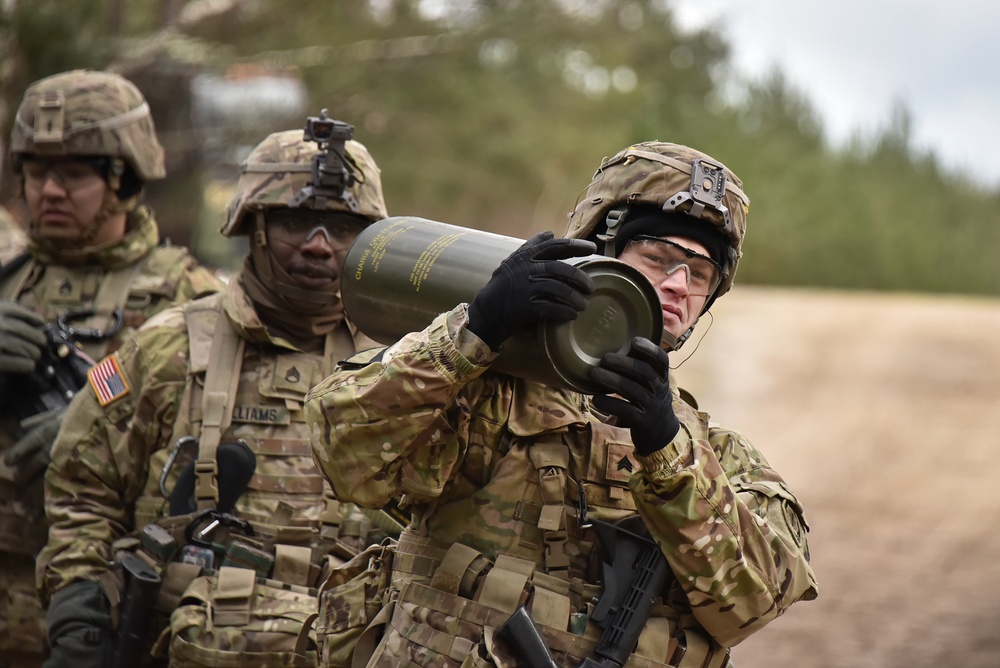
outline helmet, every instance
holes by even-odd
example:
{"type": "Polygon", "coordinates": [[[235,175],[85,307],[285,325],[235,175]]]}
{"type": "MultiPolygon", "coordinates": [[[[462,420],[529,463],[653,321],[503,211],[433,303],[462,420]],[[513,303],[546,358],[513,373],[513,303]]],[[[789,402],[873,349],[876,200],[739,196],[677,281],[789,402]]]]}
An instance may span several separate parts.
{"type": "Polygon", "coordinates": [[[102,156],[123,159],[143,182],[165,178],[164,153],[158,140],[148,104],[134,84],[117,74],[85,70],[75,70],[43,78],[29,86],[17,111],[11,137],[10,153],[16,158],[25,155],[52,156],[102,156]]]}
{"type": "Polygon", "coordinates": [[[620,224],[626,219],[629,208],[641,205],[660,207],[664,212],[681,212],[691,217],[691,225],[710,224],[724,236],[728,244],[729,257],[723,270],[723,278],[715,293],[706,301],[705,310],[732,287],[745,233],[749,202],[742,190],[742,183],[734,173],[719,162],[704,153],[682,145],[655,141],[633,145],[602,161],[583,197],[571,214],[566,236],[570,238],[587,238],[604,243],[606,254],[614,255],[614,237],[620,224]]]}
{"type": "MultiPolygon", "coordinates": [[[[253,213],[270,208],[285,208],[298,205],[299,195],[310,188],[313,178],[313,159],[321,150],[317,144],[307,139],[303,130],[290,130],[271,134],[256,146],[241,166],[241,174],[228,207],[227,217],[221,229],[222,235],[228,237],[249,234],[253,226],[253,213]]],[[[368,224],[387,217],[379,168],[364,145],[354,140],[346,140],[344,146],[345,157],[355,176],[345,189],[342,198],[313,196],[305,200],[304,206],[324,210],[338,211],[356,215],[366,220],[368,224]]]]}

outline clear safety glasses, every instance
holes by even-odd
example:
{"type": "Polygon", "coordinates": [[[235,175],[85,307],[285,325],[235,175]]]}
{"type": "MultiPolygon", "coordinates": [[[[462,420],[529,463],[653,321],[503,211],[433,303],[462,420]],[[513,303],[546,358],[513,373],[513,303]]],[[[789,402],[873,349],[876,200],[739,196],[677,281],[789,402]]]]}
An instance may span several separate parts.
{"type": "Polygon", "coordinates": [[[638,235],[629,241],[619,258],[632,264],[656,283],[680,270],[685,271],[688,290],[693,295],[705,296],[712,295],[722,281],[722,271],[719,265],[711,258],[686,248],[676,243],[655,237],[643,235],[638,235]]]}
{"type": "Polygon", "coordinates": [[[102,179],[98,166],[87,161],[75,160],[56,160],[24,159],[22,163],[22,172],[25,187],[33,191],[40,191],[48,180],[52,179],[59,187],[68,192],[80,189],[94,184],[102,179]]]}
{"type": "Polygon", "coordinates": [[[294,245],[300,245],[311,239],[317,234],[322,234],[330,246],[335,250],[349,247],[363,228],[363,224],[359,219],[342,213],[317,211],[310,209],[277,209],[266,212],[266,224],[269,237],[294,245]]]}

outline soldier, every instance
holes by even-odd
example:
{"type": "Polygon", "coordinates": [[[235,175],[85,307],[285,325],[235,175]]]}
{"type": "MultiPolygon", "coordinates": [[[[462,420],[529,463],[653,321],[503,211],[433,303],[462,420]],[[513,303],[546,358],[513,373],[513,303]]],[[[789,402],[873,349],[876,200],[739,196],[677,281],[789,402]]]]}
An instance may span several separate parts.
{"type": "MultiPolygon", "coordinates": [[[[351,139],[353,127],[324,117],[311,117],[305,129],[271,134],[245,160],[221,233],[227,237],[248,235],[251,247],[242,269],[230,281],[225,292],[159,314],[91,372],[92,389],[77,396],[67,414],[46,481],[47,509],[52,525],[49,541],[39,558],[40,590],[47,601],[52,665],[99,666],[107,659],[119,587],[108,586],[109,560],[119,560],[119,549],[135,549],[163,578],[157,611],[174,614],[154,652],[181,665],[220,665],[228,650],[239,648],[241,660],[265,662],[300,651],[306,666],[315,660],[306,623],[317,605],[308,588],[317,584],[323,562],[348,558],[369,539],[363,515],[340,508],[313,462],[302,409],[307,390],[331,372],[336,362],[372,345],[345,318],[339,292],[340,270],[349,245],[365,226],[386,216],[379,169],[364,146],[351,139]],[[225,616],[233,589],[242,591],[242,613],[225,616]],[[274,623],[261,645],[255,644],[256,631],[274,623]]],[[[132,609],[121,625],[150,614],[132,609]]]]}
{"type": "Polygon", "coordinates": [[[163,155],[145,98],[132,83],[114,74],[81,70],[58,74],[35,82],[26,91],[15,117],[10,146],[12,167],[18,175],[27,213],[26,245],[10,244],[0,250],[0,448],[3,453],[0,483],[0,665],[40,665],[44,655],[44,615],[35,593],[34,557],[45,541],[42,473],[67,400],[62,395],[44,414],[28,415],[39,395],[32,383],[36,366],[47,347],[46,324],[62,319],[61,332],[78,341],[90,362],[119,347],[125,333],[166,307],[221,289],[221,283],[183,248],[160,243],[158,226],[151,210],[139,204],[145,182],[165,177],[163,155]]]}
{"type": "MultiPolygon", "coordinates": [[[[632,654],[642,666],[716,667],[727,665],[730,648],[784,612],[793,602],[816,597],[801,506],[780,476],[742,434],[715,426],[670,379],[667,350],[678,348],[713,301],[730,290],[740,256],[749,203],[735,174],[710,157],[685,146],[653,141],[628,147],[603,163],[571,217],[567,239],[541,232],[508,257],[469,304],[461,304],[377,355],[360,354],[314,389],[306,404],[316,461],[340,498],[376,508],[399,494],[413,516],[392,557],[390,602],[366,631],[382,642],[364,644],[368,666],[551,665],[575,666],[599,648],[599,660],[618,651],[620,666],[632,654]],[[576,318],[594,284],[585,272],[558,260],[593,253],[595,248],[640,270],[654,284],[663,310],[665,347],[637,337],[626,354],[607,354],[591,371],[592,380],[608,393],[592,397],[499,374],[489,368],[508,337],[543,320],[562,322],[576,318]],[[615,550],[596,541],[598,528],[651,561],[665,587],[631,580],[634,556],[613,564],[625,572],[602,570],[615,550]],[[616,640],[617,627],[602,636],[607,602],[625,627],[642,633],[637,642],[616,640]],[[557,663],[530,662],[525,651],[534,626],[557,663]],[[498,632],[525,603],[534,623],[514,634],[498,632]],[[657,605],[638,617],[626,601],[640,604],[656,597],[657,605]]],[[[329,617],[365,625],[371,617],[333,588],[323,597],[333,608],[329,617]]]]}

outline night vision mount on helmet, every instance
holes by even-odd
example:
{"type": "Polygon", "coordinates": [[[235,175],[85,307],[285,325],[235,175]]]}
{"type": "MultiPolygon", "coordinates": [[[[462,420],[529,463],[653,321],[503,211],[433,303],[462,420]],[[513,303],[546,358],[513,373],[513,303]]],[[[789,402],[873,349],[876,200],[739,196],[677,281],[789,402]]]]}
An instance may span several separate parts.
{"type": "Polygon", "coordinates": [[[353,167],[345,157],[346,141],[353,139],[354,127],[344,122],[328,118],[328,109],[322,109],[319,117],[308,117],[303,133],[304,141],[315,142],[320,150],[312,157],[312,180],[291,199],[289,208],[297,208],[310,199],[314,199],[313,208],[324,209],[327,197],[342,200],[352,212],[360,212],[360,206],[349,189],[356,181],[353,167]]]}
{"type": "Polygon", "coordinates": [[[249,234],[254,227],[254,219],[268,210],[294,208],[341,212],[357,216],[363,224],[370,224],[387,216],[379,169],[375,161],[364,145],[352,139],[353,126],[329,118],[324,110],[319,117],[308,117],[304,130],[290,130],[273,133],[260,142],[241,165],[239,178],[221,232],[226,237],[249,234]]]}

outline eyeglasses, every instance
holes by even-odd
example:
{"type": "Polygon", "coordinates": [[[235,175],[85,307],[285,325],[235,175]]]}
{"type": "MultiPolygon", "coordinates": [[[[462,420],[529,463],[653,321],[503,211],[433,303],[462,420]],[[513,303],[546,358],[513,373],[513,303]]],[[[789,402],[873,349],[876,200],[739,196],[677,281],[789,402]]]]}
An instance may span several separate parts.
{"type": "Polygon", "coordinates": [[[625,260],[627,255],[632,264],[655,282],[660,281],[679,270],[685,270],[687,286],[690,294],[701,296],[712,295],[722,281],[722,268],[712,259],[676,243],[655,237],[639,235],[629,241],[619,259],[625,260]]]}
{"type": "Polygon", "coordinates": [[[309,209],[277,209],[266,212],[266,224],[269,236],[292,245],[299,245],[310,240],[318,233],[322,233],[329,245],[336,250],[351,246],[365,224],[361,220],[347,214],[332,212],[321,212],[309,209]]]}
{"type": "Polygon", "coordinates": [[[39,192],[50,178],[62,189],[69,192],[89,186],[103,179],[97,166],[86,161],[74,160],[49,160],[25,159],[22,164],[22,171],[25,187],[39,192]]]}

